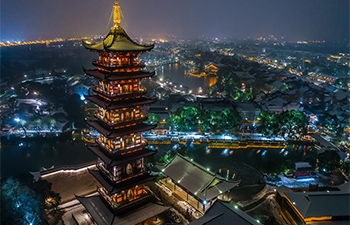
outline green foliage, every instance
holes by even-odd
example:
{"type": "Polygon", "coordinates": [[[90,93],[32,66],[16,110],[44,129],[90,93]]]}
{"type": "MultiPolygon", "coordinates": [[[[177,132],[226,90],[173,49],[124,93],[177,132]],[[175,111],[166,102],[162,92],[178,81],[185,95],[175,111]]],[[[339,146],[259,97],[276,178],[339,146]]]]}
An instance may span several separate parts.
{"type": "Polygon", "coordinates": [[[159,124],[157,123],[161,120],[160,119],[159,115],[158,115],[154,113],[149,113],[148,116],[148,121],[147,119],[146,123],[153,124],[159,124]]]}
{"type": "Polygon", "coordinates": [[[293,160],[285,160],[287,161],[283,162],[282,166],[282,170],[284,174],[288,175],[292,173],[295,169],[295,164],[293,160]]]}
{"type": "Polygon", "coordinates": [[[60,202],[60,198],[59,195],[51,191],[51,184],[44,180],[39,180],[38,182],[34,182],[32,176],[28,175],[18,178],[11,177],[2,181],[1,190],[2,213],[1,218],[1,224],[45,224],[45,212],[49,211],[56,210],[60,202]]]}
{"type": "Polygon", "coordinates": [[[194,131],[197,129],[198,125],[198,109],[194,107],[186,107],[188,106],[180,108],[169,118],[168,122],[169,126],[174,129],[180,131],[194,131]]]}
{"type": "Polygon", "coordinates": [[[202,131],[226,131],[228,132],[236,130],[240,123],[241,119],[237,111],[228,109],[223,110],[218,112],[210,110],[200,110],[194,107],[182,107],[177,110],[168,120],[168,126],[178,131],[196,131],[200,127],[202,131]]]}
{"type": "Polygon", "coordinates": [[[168,162],[171,158],[168,154],[163,155],[165,156],[159,158],[157,162],[157,163],[164,164],[168,162]]]}
{"type": "Polygon", "coordinates": [[[258,131],[266,135],[279,135],[286,136],[294,138],[298,138],[301,135],[307,133],[307,128],[308,122],[305,114],[299,111],[293,110],[285,111],[281,113],[276,115],[265,111],[262,111],[259,116],[260,124],[258,131]]]}

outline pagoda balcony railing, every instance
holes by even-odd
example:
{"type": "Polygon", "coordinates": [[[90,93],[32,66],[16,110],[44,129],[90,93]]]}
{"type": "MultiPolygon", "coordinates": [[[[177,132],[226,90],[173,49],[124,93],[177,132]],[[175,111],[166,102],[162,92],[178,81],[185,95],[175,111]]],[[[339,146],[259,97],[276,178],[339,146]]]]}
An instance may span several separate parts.
{"type": "Polygon", "coordinates": [[[97,140],[96,138],[96,143],[100,145],[100,146],[104,148],[108,151],[112,153],[119,151],[126,151],[130,149],[138,147],[142,147],[148,145],[148,144],[147,140],[143,139],[142,139],[140,143],[136,143],[123,148],[113,149],[107,144],[103,142],[98,138],[97,140]]]}
{"type": "Polygon", "coordinates": [[[102,116],[100,113],[96,112],[94,115],[94,116],[110,126],[122,125],[123,123],[134,122],[136,123],[142,121],[146,118],[146,115],[142,113],[140,113],[140,117],[136,118],[135,117],[133,118],[115,121],[108,120],[107,118],[102,116]]]}
{"type": "Polygon", "coordinates": [[[131,173],[127,175],[123,174],[124,175],[116,176],[112,175],[110,171],[103,166],[98,163],[96,165],[98,169],[100,169],[111,181],[116,182],[120,181],[124,179],[132,178],[133,176],[138,175],[145,173],[148,169],[146,166],[139,168],[133,168],[131,173]]]}
{"type": "Polygon", "coordinates": [[[101,196],[105,199],[112,208],[116,210],[117,209],[129,203],[137,201],[141,201],[149,197],[150,195],[147,189],[145,187],[143,190],[142,194],[137,195],[137,197],[131,200],[127,199],[123,200],[122,201],[117,203],[118,202],[113,201],[111,197],[105,191],[103,188],[99,188],[98,191],[101,196]]]}
{"type": "Polygon", "coordinates": [[[145,63],[141,61],[137,61],[132,63],[130,62],[119,64],[115,64],[107,62],[103,62],[99,60],[95,59],[97,60],[93,60],[93,64],[94,66],[98,66],[112,68],[124,68],[141,67],[145,67],[145,63]]]}
{"type": "Polygon", "coordinates": [[[143,95],[147,93],[147,89],[145,88],[141,88],[137,91],[119,92],[108,92],[97,86],[98,87],[93,88],[94,91],[100,94],[107,95],[109,97],[125,97],[137,95],[143,95]]]}

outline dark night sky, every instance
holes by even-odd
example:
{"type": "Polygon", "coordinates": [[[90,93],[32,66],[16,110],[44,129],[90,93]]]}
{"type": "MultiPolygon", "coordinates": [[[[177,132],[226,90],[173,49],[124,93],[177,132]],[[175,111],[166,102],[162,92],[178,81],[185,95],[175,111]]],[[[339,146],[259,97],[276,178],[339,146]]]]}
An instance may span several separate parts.
{"type": "MultiPolygon", "coordinates": [[[[344,41],[349,39],[349,0],[210,0],[119,0],[127,24],[123,25],[131,36],[165,38],[169,35],[176,35],[182,37],[199,37],[203,35],[213,37],[232,37],[237,38],[266,36],[273,33],[277,38],[283,36],[288,40],[292,41],[304,39],[310,40],[326,40],[331,41],[339,39],[344,41]]],[[[1,6],[1,39],[29,40],[42,38],[90,36],[96,34],[107,34],[106,26],[115,0],[3,0],[1,6]]]]}

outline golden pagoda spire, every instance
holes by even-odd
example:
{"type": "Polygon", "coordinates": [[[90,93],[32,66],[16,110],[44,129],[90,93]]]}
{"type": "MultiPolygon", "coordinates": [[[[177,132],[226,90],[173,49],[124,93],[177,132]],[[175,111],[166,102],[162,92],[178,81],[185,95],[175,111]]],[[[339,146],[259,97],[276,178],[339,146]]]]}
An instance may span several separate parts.
{"type": "Polygon", "coordinates": [[[114,8],[113,19],[115,25],[113,26],[118,27],[121,21],[121,17],[120,6],[118,4],[118,0],[116,0],[115,3],[116,4],[112,7],[114,8]]]}

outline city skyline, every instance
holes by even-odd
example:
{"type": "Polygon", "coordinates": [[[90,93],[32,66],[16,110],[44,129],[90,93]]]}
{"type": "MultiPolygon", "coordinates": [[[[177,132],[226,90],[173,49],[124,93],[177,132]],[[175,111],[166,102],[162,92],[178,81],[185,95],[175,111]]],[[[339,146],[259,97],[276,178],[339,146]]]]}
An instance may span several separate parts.
{"type": "MultiPolygon", "coordinates": [[[[344,0],[337,1],[337,5],[327,0],[318,1],[314,0],[305,1],[282,2],[274,0],[267,3],[254,0],[244,1],[233,1],[223,0],[219,2],[197,1],[188,2],[183,0],[175,2],[165,1],[122,1],[122,11],[124,15],[123,25],[131,36],[137,36],[157,38],[167,38],[171,35],[175,35],[181,38],[215,37],[222,38],[244,38],[248,37],[255,38],[272,34],[278,38],[284,37],[288,41],[307,40],[348,41],[349,37],[349,2],[344,0]]],[[[61,37],[65,38],[98,35],[104,34],[111,27],[107,23],[111,12],[110,8],[113,2],[105,1],[97,4],[95,0],[69,2],[65,0],[58,2],[21,2],[16,0],[9,2],[3,2],[2,9],[1,26],[2,40],[28,40],[61,37]],[[77,20],[76,14],[81,15],[77,20]]]]}

